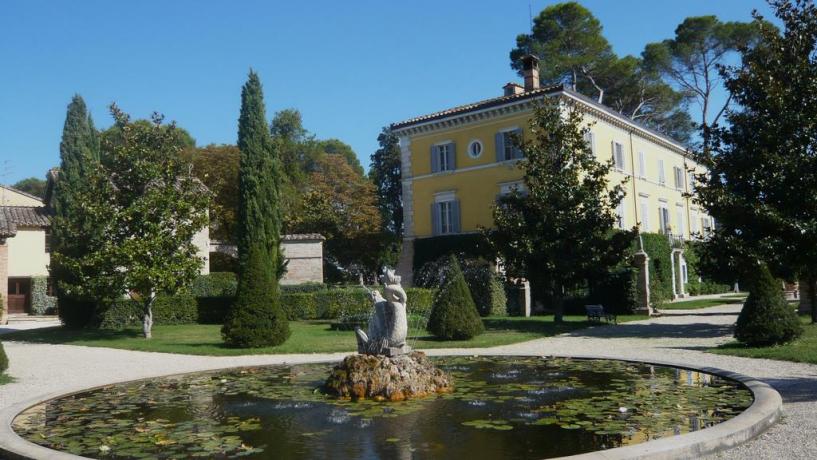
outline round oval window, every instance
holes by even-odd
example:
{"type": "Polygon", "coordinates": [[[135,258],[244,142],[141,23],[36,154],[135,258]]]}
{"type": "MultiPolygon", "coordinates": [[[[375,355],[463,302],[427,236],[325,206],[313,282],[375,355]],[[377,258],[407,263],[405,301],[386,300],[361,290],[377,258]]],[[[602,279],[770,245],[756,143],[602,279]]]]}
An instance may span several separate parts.
{"type": "Polygon", "coordinates": [[[477,140],[473,140],[469,145],[468,151],[469,155],[473,158],[476,158],[480,156],[482,152],[483,148],[483,146],[481,142],[477,140]]]}

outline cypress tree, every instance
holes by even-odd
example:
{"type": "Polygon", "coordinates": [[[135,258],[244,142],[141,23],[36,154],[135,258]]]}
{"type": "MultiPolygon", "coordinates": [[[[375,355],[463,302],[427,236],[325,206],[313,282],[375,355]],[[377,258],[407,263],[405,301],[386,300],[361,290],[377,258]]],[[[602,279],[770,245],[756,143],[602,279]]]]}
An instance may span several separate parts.
{"type": "Polygon", "coordinates": [[[53,216],[50,230],[52,251],[50,273],[57,294],[59,315],[65,326],[80,327],[87,323],[93,312],[93,299],[80,299],[71,294],[72,287],[78,283],[84,267],[75,262],[91,252],[94,244],[99,242],[99,224],[87,216],[88,201],[98,196],[94,192],[95,176],[99,155],[99,140],[82,96],[75,95],[68,106],[60,147],[60,167],[53,193],[53,216]]]}
{"type": "Polygon", "coordinates": [[[242,89],[242,103],[239,121],[238,142],[240,153],[239,182],[239,213],[237,243],[239,255],[238,287],[235,301],[222,330],[223,339],[228,346],[247,348],[279,345],[289,337],[290,331],[285,313],[280,305],[278,283],[282,270],[280,246],[281,217],[279,204],[280,190],[280,166],[265,118],[265,110],[261,84],[256,72],[250,71],[248,79],[242,89]]]}
{"type": "Polygon", "coordinates": [[[774,278],[765,263],[755,273],[755,277],[750,288],[750,294],[745,303],[736,323],[735,336],[737,340],[751,346],[765,346],[786,343],[800,336],[804,331],[793,306],[789,305],[784,297],[780,282],[774,278]]]}
{"type": "Polygon", "coordinates": [[[447,340],[466,340],[484,332],[484,327],[460,266],[455,256],[451,254],[446,279],[434,300],[429,318],[428,328],[435,336],[447,340]]]}

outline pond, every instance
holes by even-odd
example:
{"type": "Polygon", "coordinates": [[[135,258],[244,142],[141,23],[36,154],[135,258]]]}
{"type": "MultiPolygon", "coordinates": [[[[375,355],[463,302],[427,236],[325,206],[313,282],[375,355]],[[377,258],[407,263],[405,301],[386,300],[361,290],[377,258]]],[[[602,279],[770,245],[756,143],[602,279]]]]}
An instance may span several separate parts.
{"type": "Polygon", "coordinates": [[[51,448],[93,458],[127,459],[146,458],[175,459],[200,458],[299,459],[409,459],[533,459],[569,455],[633,444],[702,429],[733,417],[752,404],[752,393],[737,382],[695,371],[610,360],[592,360],[531,357],[436,357],[435,363],[454,377],[455,391],[430,398],[396,403],[338,400],[322,394],[319,388],[334,364],[308,364],[245,368],[168,377],[113,385],[45,402],[22,413],[14,421],[14,430],[28,441],[51,448]]]}

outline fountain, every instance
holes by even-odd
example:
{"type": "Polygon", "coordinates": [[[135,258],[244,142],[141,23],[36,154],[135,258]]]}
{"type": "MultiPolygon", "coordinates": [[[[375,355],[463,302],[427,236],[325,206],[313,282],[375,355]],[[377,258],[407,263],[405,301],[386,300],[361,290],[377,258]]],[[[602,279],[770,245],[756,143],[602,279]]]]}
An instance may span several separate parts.
{"type": "Polygon", "coordinates": [[[400,283],[400,279],[393,270],[385,269],[382,277],[384,296],[378,290],[370,291],[373,307],[366,333],[358,327],[355,332],[357,338],[358,354],[349,356],[333,369],[324,386],[328,393],[344,398],[398,401],[423,397],[428,395],[449,392],[452,388],[451,378],[435,366],[422,352],[412,351],[406,342],[408,331],[407,308],[407,296],[400,283]]]}

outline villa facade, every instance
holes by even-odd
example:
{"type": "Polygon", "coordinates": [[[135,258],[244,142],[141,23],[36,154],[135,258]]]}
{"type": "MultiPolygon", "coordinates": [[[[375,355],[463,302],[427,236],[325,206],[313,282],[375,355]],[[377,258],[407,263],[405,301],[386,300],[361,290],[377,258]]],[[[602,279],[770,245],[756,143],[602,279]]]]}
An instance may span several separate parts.
{"type": "MultiPolygon", "coordinates": [[[[475,233],[482,227],[493,227],[492,206],[499,196],[517,188],[523,191],[523,171],[517,166],[523,155],[515,146],[514,139],[529,136],[529,125],[536,103],[547,97],[557,98],[581,111],[590,129],[587,140],[600,161],[614,160],[614,169],[609,178],[611,186],[625,180],[626,197],[616,210],[619,229],[638,227],[641,232],[660,232],[678,240],[707,235],[715,225],[713,219],[690,198],[694,193],[693,173],[704,171],[690,156],[684,145],[584,96],[562,86],[539,87],[538,63],[533,58],[525,64],[525,86],[508,82],[502,96],[433,113],[393,124],[392,128],[400,142],[405,233],[400,269],[404,279],[411,279],[415,240],[439,236],[475,233]]],[[[683,255],[679,254],[682,271],[685,266],[683,255]]]]}

